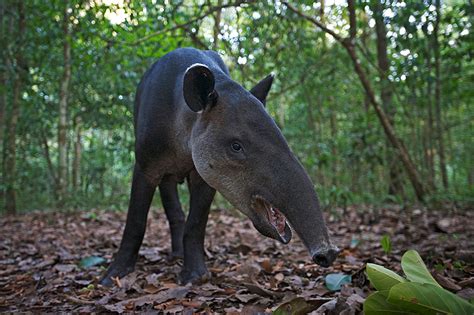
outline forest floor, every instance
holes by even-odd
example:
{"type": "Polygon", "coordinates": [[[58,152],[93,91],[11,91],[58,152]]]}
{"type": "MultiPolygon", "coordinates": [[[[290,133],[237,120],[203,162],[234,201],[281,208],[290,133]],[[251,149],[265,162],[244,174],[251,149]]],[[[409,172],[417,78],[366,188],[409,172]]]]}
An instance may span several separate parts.
{"type": "Polygon", "coordinates": [[[142,311],[195,313],[199,312],[242,313],[272,312],[279,306],[297,308],[304,306],[319,313],[340,314],[358,314],[362,309],[362,303],[371,290],[364,271],[365,263],[374,262],[399,272],[401,255],[410,248],[418,250],[437,280],[446,288],[470,300],[474,295],[474,214],[472,210],[401,209],[395,206],[379,207],[351,207],[345,210],[337,209],[325,217],[334,241],[343,251],[332,267],[323,268],[311,262],[309,255],[296,235],[287,246],[260,235],[248,220],[224,210],[211,210],[206,239],[207,264],[212,276],[209,282],[198,285],[179,286],[176,279],[182,262],[169,263],[167,257],[170,245],[167,222],[162,211],[152,211],[148,222],[147,233],[135,272],[120,280],[111,288],[105,288],[97,284],[120,241],[126,213],[107,211],[70,212],[66,213],[34,212],[17,216],[0,218],[0,312],[119,312],[142,311]],[[336,272],[351,275],[352,281],[339,291],[330,291],[325,285],[325,275],[336,272]],[[393,249],[387,254],[383,251],[380,241],[383,235],[389,235],[393,249]],[[100,257],[95,260],[83,259],[91,256],[100,257]],[[87,266],[102,261],[102,265],[87,266]]]}

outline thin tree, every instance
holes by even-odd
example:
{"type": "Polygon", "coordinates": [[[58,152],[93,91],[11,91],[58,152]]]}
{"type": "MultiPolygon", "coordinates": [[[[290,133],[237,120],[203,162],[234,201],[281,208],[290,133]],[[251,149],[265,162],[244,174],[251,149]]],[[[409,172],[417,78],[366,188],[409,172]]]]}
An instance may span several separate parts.
{"type": "Polygon", "coordinates": [[[77,117],[74,119],[75,129],[74,155],[72,174],[72,184],[74,192],[78,192],[80,187],[81,169],[82,144],[81,134],[82,132],[81,128],[82,126],[82,121],[80,116],[75,116],[77,117]]]}
{"type": "Polygon", "coordinates": [[[20,113],[20,106],[21,92],[23,88],[23,82],[27,69],[23,53],[24,39],[26,28],[26,23],[24,2],[20,0],[16,3],[17,13],[17,28],[16,37],[17,43],[14,56],[14,67],[13,90],[10,111],[5,123],[5,147],[4,151],[5,155],[4,166],[5,182],[6,186],[5,195],[5,206],[7,214],[16,214],[16,195],[17,191],[16,182],[16,148],[17,126],[20,113]]]}
{"type": "Polygon", "coordinates": [[[441,19],[441,7],[440,0],[435,0],[436,12],[436,20],[434,24],[433,37],[433,45],[435,68],[435,107],[436,129],[438,144],[439,164],[443,186],[446,189],[448,189],[448,179],[446,166],[445,149],[444,141],[441,105],[441,75],[440,71],[441,65],[440,49],[439,40],[439,26],[441,19]]]}
{"type": "Polygon", "coordinates": [[[351,59],[355,70],[370,102],[373,107],[387,137],[400,157],[414,189],[416,195],[419,200],[424,200],[427,190],[416,168],[408,151],[403,143],[398,137],[394,128],[387,116],[387,115],[376,99],[374,91],[366,73],[361,64],[356,51],[356,23],[355,6],[353,0],[349,0],[348,5],[350,28],[350,38],[344,38],[314,18],[303,13],[287,2],[283,2],[289,9],[301,17],[307,20],[331,36],[345,48],[351,59]]]}
{"type": "MultiPolygon", "coordinates": [[[[6,9],[5,1],[0,1],[0,46],[4,48],[0,52],[1,59],[0,70],[0,146],[2,150],[0,153],[0,161],[1,169],[0,182],[4,183],[3,150],[5,122],[5,110],[7,102],[7,92],[6,88],[7,82],[7,77],[6,73],[7,69],[7,28],[6,26],[9,20],[5,13],[6,9]]],[[[3,187],[0,191],[0,200],[3,200],[4,194],[3,187]]]]}
{"type": "Polygon", "coordinates": [[[58,189],[57,187],[58,195],[58,205],[62,206],[65,200],[67,191],[67,140],[68,120],[67,122],[68,108],[69,86],[71,75],[71,44],[70,21],[69,23],[70,15],[69,1],[65,1],[62,23],[63,41],[63,71],[60,88],[59,104],[58,139],[58,189]]]}
{"type": "MultiPolygon", "coordinates": [[[[387,48],[387,32],[383,14],[383,5],[380,0],[371,1],[371,8],[374,13],[376,35],[377,57],[377,62],[379,70],[381,89],[380,97],[384,111],[386,112],[388,120],[392,126],[395,126],[395,121],[396,109],[392,101],[393,92],[393,88],[388,76],[390,63],[387,48]]],[[[400,176],[400,171],[399,160],[391,151],[392,145],[388,140],[387,145],[387,152],[386,154],[387,164],[389,168],[389,183],[388,194],[394,196],[400,194],[402,191],[403,187],[400,176]]]]}

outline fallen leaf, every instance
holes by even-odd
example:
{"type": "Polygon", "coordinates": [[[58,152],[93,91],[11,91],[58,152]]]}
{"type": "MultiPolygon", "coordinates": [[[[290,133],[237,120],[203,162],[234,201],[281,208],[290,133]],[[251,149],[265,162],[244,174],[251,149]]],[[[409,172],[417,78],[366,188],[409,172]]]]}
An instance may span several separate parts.
{"type": "Polygon", "coordinates": [[[351,275],[347,275],[342,273],[334,273],[326,275],[325,279],[326,287],[331,291],[338,291],[341,289],[342,285],[351,283],[352,279],[351,275]]]}
{"type": "Polygon", "coordinates": [[[114,312],[122,313],[126,310],[133,310],[137,307],[142,306],[146,304],[159,304],[167,301],[173,299],[180,299],[186,296],[190,289],[186,287],[179,287],[173,289],[162,291],[156,294],[152,294],[146,295],[136,298],[125,300],[114,304],[104,305],[103,307],[109,311],[114,312]]]}
{"type": "Polygon", "coordinates": [[[65,273],[69,273],[75,270],[76,268],[76,266],[71,264],[58,264],[54,266],[54,269],[58,271],[58,272],[65,273]]]}
{"type": "Polygon", "coordinates": [[[434,277],[439,284],[446,289],[456,292],[462,289],[462,287],[458,285],[450,279],[438,273],[433,273],[434,277]]]}
{"type": "Polygon", "coordinates": [[[270,260],[271,259],[265,259],[260,263],[262,267],[265,272],[270,273],[272,272],[272,266],[270,260]]]}
{"type": "Polygon", "coordinates": [[[469,301],[472,301],[474,298],[474,289],[472,288],[466,288],[457,292],[456,294],[461,297],[469,301]]]}
{"type": "Polygon", "coordinates": [[[107,260],[102,257],[96,256],[91,256],[84,258],[79,262],[78,266],[85,269],[98,265],[105,263],[106,261],[107,260]]]}
{"type": "Polygon", "coordinates": [[[275,315],[284,315],[288,314],[295,315],[300,315],[307,314],[315,310],[325,303],[331,299],[320,299],[306,300],[302,297],[298,297],[288,302],[286,302],[278,306],[273,313],[275,315]]]}
{"type": "Polygon", "coordinates": [[[263,288],[255,284],[247,283],[242,284],[246,287],[249,292],[260,295],[261,296],[273,298],[282,298],[284,295],[284,293],[274,291],[263,288]]]}
{"type": "Polygon", "coordinates": [[[248,303],[248,302],[253,300],[258,299],[258,296],[257,296],[253,294],[235,294],[234,297],[238,299],[240,301],[244,303],[248,303]]]}
{"type": "Polygon", "coordinates": [[[144,292],[150,294],[154,294],[158,292],[159,290],[160,292],[160,288],[159,288],[152,284],[147,284],[143,289],[144,292]]]}
{"type": "Polygon", "coordinates": [[[283,280],[285,277],[283,273],[279,273],[275,275],[274,278],[278,281],[280,282],[283,281],[283,280]]]}

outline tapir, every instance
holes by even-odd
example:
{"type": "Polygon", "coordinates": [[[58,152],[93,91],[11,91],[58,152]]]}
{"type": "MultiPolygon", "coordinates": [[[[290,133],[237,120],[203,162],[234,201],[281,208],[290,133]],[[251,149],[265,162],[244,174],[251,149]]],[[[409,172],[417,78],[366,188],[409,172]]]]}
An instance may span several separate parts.
{"type": "Polygon", "coordinates": [[[217,52],[188,48],[179,48],[161,57],[143,76],[138,86],[134,107],[135,157],[130,202],[123,236],[118,252],[101,281],[102,285],[112,285],[112,277],[122,277],[134,270],[146,228],[147,217],[154,193],[158,186],[171,234],[171,256],[183,258],[183,266],[179,278],[180,283],[199,282],[209,276],[205,263],[204,247],[205,231],[210,207],[216,192],[220,192],[233,206],[245,214],[261,234],[286,244],[292,238],[292,229],[298,234],[308,250],[314,262],[326,267],[332,264],[339,251],[330,241],[313,183],[303,167],[289,147],[280,129],[265,109],[266,98],[273,81],[273,75],[269,75],[249,91],[231,79],[228,69],[217,52]],[[189,213],[186,220],[178,197],[177,184],[187,181],[190,194],[189,213]]]}

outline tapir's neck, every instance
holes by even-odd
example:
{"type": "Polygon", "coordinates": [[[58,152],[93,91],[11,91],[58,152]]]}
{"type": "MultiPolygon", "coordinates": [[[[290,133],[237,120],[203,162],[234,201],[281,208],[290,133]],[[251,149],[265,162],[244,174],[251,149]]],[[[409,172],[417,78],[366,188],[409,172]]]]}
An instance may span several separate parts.
{"type": "MultiPolygon", "coordinates": [[[[181,159],[192,161],[193,133],[199,133],[198,129],[203,127],[201,123],[202,115],[206,115],[206,113],[198,113],[194,112],[187,106],[181,93],[180,94],[179,109],[174,121],[172,129],[173,135],[173,149],[180,158],[181,159]]],[[[230,89],[238,88],[244,90],[239,84],[234,81],[223,71],[219,68],[212,65],[208,65],[211,69],[215,77],[215,88],[218,94],[222,95],[230,89]]]]}
{"type": "MultiPolygon", "coordinates": [[[[181,103],[182,107],[176,121],[175,130],[178,130],[178,138],[179,144],[183,149],[186,156],[191,156],[192,152],[192,136],[193,132],[200,132],[196,129],[203,127],[198,125],[201,118],[202,120],[202,115],[206,115],[206,113],[196,113],[190,110],[184,102],[184,96],[181,103]]],[[[230,90],[234,91],[237,89],[244,91],[243,87],[234,81],[223,71],[220,68],[209,65],[215,77],[215,88],[219,96],[226,93],[230,90]]]]}

